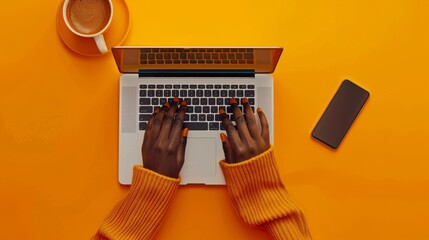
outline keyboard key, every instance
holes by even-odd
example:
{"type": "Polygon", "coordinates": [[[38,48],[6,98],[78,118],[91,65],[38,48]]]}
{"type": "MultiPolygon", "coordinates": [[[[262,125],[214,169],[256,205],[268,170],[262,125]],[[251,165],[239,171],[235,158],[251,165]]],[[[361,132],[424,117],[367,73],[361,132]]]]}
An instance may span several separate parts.
{"type": "Polygon", "coordinates": [[[215,89],[221,89],[222,87],[222,85],[215,85],[215,89]]]}
{"type": "Polygon", "coordinates": [[[187,106],[187,113],[193,113],[194,111],[194,107],[192,106],[187,106]]]}
{"type": "Polygon", "coordinates": [[[250,89],[255,89],[255,85],[247,85],[247,88],[250,89]]]}
{"type": "Polygon", "coordinates": [[[173,63],[172,60],[168,59],[164,61],[166,62],[164,63],[168,64],[172,64],[173,63]]]}
{"type": "Polygon", "coordinates": [[[160,98],[159,103],[160,101],[160,105],[162,105],[167,102],[168,99],[166,98],[160,98]]]}
{"type": "Polygon", "coordinates": [[[192,101],[192,105],[199,105],[199,98],[193,98],[192,101]]]}
{"type": "Polygon", "coordinates": [[[196,114],[191,114],[191,121],[198,121],[198,115],[196,114]]]}
{"type": "MultiPolygon", "coordinates": [[[[184,98],[184,99],[190,106],[191,102],[191,98],[184,98]]],[[[180,102],[179,101],[179,103],[180,103],[180,102]]]]}
{"type": "Polygon", "coordinates": [[[147,85],[140,85],[140,89],[147,89],[147,85]]]}
{"type": "Polygon", "coordinates": [[[164,86],[165,85],[160,84],[156,85],[156,88],[161,89],[165,88],[164,87],[164,86]]]}
{"type": "Polygon", "coordinates": [[[211,105],[216,105],[216,99],[214,98],[209,98],[208,104],[211,105]]]}
{"type": "Polygon", "coordinates": [[[204,92],[204,96],[207,97],[211,97],[211,90],[205,90],[204,92]]]}
{"type": "Polygon", "coordinates": [[[196,84],[192,84],[191,86],[190,84],[190,89],[196,89],[197,87],[197,85],[196,84]]]}
{"type": "Polygon", "coordinates": [[[245,97],[255,97],[255,93],[254,90],[245,90],[245,97]]]}
{"type": "Polygon", "coordinates": [[[206,115],[204,114],[199,114],[198,117],[199,121],[202,122],[206,121],[206,115]]]}
{"type": "Polygon", "coordinates": [[[203,90],[197,90],[197,97],[203,97],[203,90]]]}
{"type": "Polygon", "coordinates": [[[188,89],[189,87],[190,86],[186,84],[182,84],[181,87],[183,89],[188,89]]]}
{"type": "Polygon", "coordinates": [[[163,90],[156,90],[156,97],[163,97],[163,90]]]}
{"type": "Polygon", "coordinates": [[[153,107],[151,106],[140,106],[139,111],[141,113],[152,113],[153,111],[153,107]]]}
{"type": "Polygon", "coordinates": [[[195,109],[195,113],[201,113],[202,111],[202,107],[200,106],[195,106],[194,111],[195,109]]]}
{"type": "Polygon", "coordinates": [[[208,106],[203,106],[203,113],[210,113],[210,107],[208,106]]]}
{"type": "Polygon", "coordinates": [[[206,85],[206,88],[209,89],[213,89],[214,86],[212,85],[206,85]]]}
{"type": "Polygon", "coordinates": [[[221,64],[221,60],[214,60],[214,63],[217,64],[221,64]]]}
{"type": "Polygon", "coordinates": [[[165,85],[165,88],[168,89],[172,89],[172,85],[168,84],[170,85],[165,85]]]}
{"type": "Polygon", "coordinates": [[[220,91],[218,90],[213,90],[212,92],[212,96],[215,97],[219,97],[220,93],[220,91]]]}
{"type": "Polygon", "coordinates": [[[243,97],[244,95],[244,91],[242,90],[237,90],[237,92],[236,96],[239,97],[243,97]]]}
{"type": "Polygon", "coordinates": [[[230,98],[226,98],[224,99],[225,105],[230,105],[230,98]]]}
{"type": "Polygon", "coordinates": [[[145,122],[140,122],[139,125],[139,130],[146,130],[147,126],[147,123],[145,122]]]}
{"type": "Polygon", "coordinates": [[[217,101],[217,105],[224,105],[224,103],[223,98],[217,98],[216,101],[217,101]]]}
{"type": "Polygon", "coordinates": [[[159,105],[159,99],[157,98],[152,98],[152,105],[159,105]]]}
{"type": "Polygon", "coordinates": [[[208,105],[208,99],[206,98],[201,98],[200,100],[200,104],[203,105],[208,105]]]}
{"type": "Polygon", "coordinates": [[[146,90],[140,90],[140,97],[146,97],[147,95],[147,94],[146,90]]]}
{"type": "Polygon", "coordinates": [[[155,91],[153,90],[148,90],[148,95],[147,93],[148,97],[154,97],[155,95],[155,91]]]}
{"type": "Polygon", "coordinates": [[[219,123],[217,122],[210,122],[209,125],[209,130],[219,130],[219,123]]]}
{"type": "Polygon", "coordinates": [[[228,94],[227,90],[221,90],[221,92],[220,96],[223,97],[227,97],[227,92],[228,94]]]}
{"type": "Polygon", "coordinates": [[[178,96],[176,97],[179,97],[179,90],[173,90],[172,92],[172,96],[174,97],[178,96]]]}
{"type": "Polygon", "coordinates": [[[187,97],[187,90],[180,90],[180,97],[187,97]]]}
{"type": "Polygon", "coordinates": [[[238,89],[238,85],[231,85],[231,89],[238,89]]]}
{"type": "Polygon", "coordinates": [[[196,95],[196,91],[194,90],[189,90],[188,92],[188,96],[191,97],[195,97],[196,95]]]}
{"type": "Polygon", "coordinates": [[[188,61],[192,64],[196,64],[197,62],[197,60],[193,59],[192,59],[188,61]]]}
{"type": "Polygon", "coordinates": [[[236,93],[235,90],[229,90],[228,93],[229,91],[228,96],[231,97],[235,97],[236,94],[234,93],[236,93]]]}
{"type": "Polygon", "coordinates": [[[185,122],[183,125],[184,128],[188,128],[190,130],[208,130],[208,123],[206,122],[185,122]]]}
{"type": "Polygon", "coordinates": [[[201,89],[205,89],[205,85],[198,85],[198,88],[201,89]]]}
{"type": "Polygon", "coordinates": [[[255,105],[255,100],[256,99],[252,98],[247,99],[249,100],[249,104],[251,105],[255,105]]]}
{"type": "Polygon", "coordinates": [[[171,97],[171,90],[164,90],[164,96],[167,97],[171,97]]]}
{"type": "Polygon", "coordinates": [[[239,88],[242,89],[246,89],[246,85],[239,85],[239,88]]]}
{"type": "Polygon", "coordinates": [[[221,117],[220,114],[215,114],[215,121],[221,121],[221,117]]]}
{"type": "Polygon", "coordinates": [[[211,106],[211,108],[210,112],[213,113],[218,113],[218,107],[216,106],[211,106]]]}
{"type": "Polygon", "coordinates": [[[149,87],[147,88],[151,89],[155,89],[155,85],[153,84],[147,86],[149,87]]]}
{"type": "Polygon", "coordinates": [[[188,122],[190,118],[190,115],[188,114],[186,114],[184,120],[184,121],[188,122]]]}
{"type": "Polygon", "coordinates": [[[208,114],[207,117],[207,121],[214,121],[214,114],[208,114]]]}
{"type": "Polygon", "coordinates": [[[153,114],[140,114],[139,116],[139,120],[142,121],[148,121],[152,115],[153,114]]]}
{"type": "Polygon", "coordinates": [[[150,98],[140,98],[140,105],[150,105],[150,98]]]}
{"type": "Polygon", "coordinates": [[[230,87],[230,85],[223,85],[223,89],[229,89],[230,87]]]}

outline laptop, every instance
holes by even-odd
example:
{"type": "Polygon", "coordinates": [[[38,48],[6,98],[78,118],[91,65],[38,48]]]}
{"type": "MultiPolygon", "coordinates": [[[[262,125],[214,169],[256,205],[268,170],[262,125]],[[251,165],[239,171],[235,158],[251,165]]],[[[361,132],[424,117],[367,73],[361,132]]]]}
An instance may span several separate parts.
{"type": "Polygon", "coordinates": [[[182,179],[180,184],[224,185],[225,181],[218,163],[224,156],[219,134],[224,131],[218,112],[223,107],[233,120],[229,101],[232,96],[241,104],[241,98],[247,97],[253,109],[260,106],[264,111],[269,121],[271,144],[274,140],[274,128],[273,73],[283,50],[281,47],[181,47],[175,46],[167,47],[120,46],[111,48],[118,68],[121,73],[120,82],[119,123],[119,182],[124,185],[131,184],[134,165],[142,165],[141,147],[147,122],[153,111],[161,106],[166,101],[172,101],[175,96],[187,100],[188,106],[184,127],[189,128],[185,159],[180,175],[182,179]]]}

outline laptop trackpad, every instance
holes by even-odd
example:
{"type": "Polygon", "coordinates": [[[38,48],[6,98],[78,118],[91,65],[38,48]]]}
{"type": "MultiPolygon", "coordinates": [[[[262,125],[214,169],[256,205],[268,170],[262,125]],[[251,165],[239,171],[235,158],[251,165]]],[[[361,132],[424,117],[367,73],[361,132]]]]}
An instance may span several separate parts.
{"type": "Polygon", "coordinates": [[[181,171],[181,176],[192,177],[211,177],[216,176],[216,163],[215,159],[216,155],[216,138],[197,138],[189,137],[187,141],[187,145],[185,155],[185,160],[184,165],[181,171]]]}

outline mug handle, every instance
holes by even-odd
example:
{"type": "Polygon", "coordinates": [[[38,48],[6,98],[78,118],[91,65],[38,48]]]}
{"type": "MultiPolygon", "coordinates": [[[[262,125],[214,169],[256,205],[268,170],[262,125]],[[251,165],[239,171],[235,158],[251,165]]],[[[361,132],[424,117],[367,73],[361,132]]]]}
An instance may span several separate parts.
{"type": "Polygon", "coordinates": [[[97,46],[100,52],[101,53],[103,54],[108,52],[108,47],[107,49],[106,43],[104,39],[103,34],[100,34],[96,36],[95,35],[94,39],[97,46]]]}

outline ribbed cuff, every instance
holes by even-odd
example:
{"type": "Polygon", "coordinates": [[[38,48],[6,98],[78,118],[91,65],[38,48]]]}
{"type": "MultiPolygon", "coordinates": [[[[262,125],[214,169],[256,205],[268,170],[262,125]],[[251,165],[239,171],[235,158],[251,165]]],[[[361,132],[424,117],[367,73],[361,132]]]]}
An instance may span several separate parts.
{"type": "Polygon", "coordinates": [[[170,200],[177,189],[179,185],[180,179],[170,178],[144,168],[140,166],[135,166],[133,170],[133,179],[131,188],[125,198],[117,204],[115,208],[111,211],[102,224],[97,235],[110,239],[150,239],[153,235],[160,223],[169,205],[170,200]]]}
{"type": "Polygon", "coordinates": [[[222,160],[220,164],[224,174],[228,189],[232,198],[234,204],[239,214],[246,223],[255,227],[265,226],[267,223],[293,215],[300,212],[300,208],[288,194],[280,177],[275,159],[273,146],[269,149],[260,155],[246,161],[234,164],[229,164],[222,160]]]}

